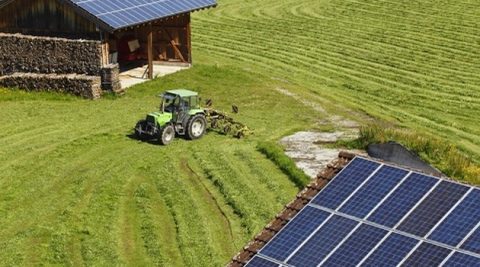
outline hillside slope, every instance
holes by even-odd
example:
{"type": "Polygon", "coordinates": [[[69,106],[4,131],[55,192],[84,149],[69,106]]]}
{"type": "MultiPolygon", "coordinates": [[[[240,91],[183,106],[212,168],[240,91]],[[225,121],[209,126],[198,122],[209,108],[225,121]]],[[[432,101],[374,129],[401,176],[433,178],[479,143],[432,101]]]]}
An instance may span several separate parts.
{"type": "Polygon", "coordinates": [[[478,160],[480,156],[480,31],[480,2],[467,0],[454,1],[408,0],[393,1],[389,0],[310,0],[298,1],[288,0],[276,1],[272,0],[252,1],[222,0],[219,8],[196,16],[194,45],[197,54],[206,55],[201,59],[217,62],[229,61],[287,81],[301,85],[305,96],[325,104],[326,98],[333,104],[346,104],[381,118],[447,138],[467,151],[478,160]]]}

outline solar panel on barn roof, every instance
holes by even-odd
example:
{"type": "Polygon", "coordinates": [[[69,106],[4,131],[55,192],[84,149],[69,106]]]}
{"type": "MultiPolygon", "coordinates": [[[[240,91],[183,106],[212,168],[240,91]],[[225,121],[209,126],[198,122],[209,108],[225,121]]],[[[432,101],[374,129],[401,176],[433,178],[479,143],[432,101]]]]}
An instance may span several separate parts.
{"type": "Polygon", "coordinates": [[[360,157],[356,157],[321,191],[275,236],[247,264],[247,266],[426,266],[480,266],[480,189],[451,181],[425,175],[360,157]]]}
{"type": "Polygon", "coordinates": [[[209,7],[216,5],[216,0],[131,0],[127,1],[123,0],[68,0],[102,21],[113,29],[117,29],[142,23],[191,11],[209,7]]]}

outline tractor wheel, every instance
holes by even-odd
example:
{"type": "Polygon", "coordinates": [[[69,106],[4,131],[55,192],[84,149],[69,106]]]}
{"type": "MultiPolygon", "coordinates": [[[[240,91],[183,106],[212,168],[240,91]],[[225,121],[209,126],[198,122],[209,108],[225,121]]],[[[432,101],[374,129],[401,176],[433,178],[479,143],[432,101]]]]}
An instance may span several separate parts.
{"type": "Polygon", "coordinates": [[[205,134],[207,126],[207,121],[204,114],[198,114],[189,118],[187,125],[186,138],[192,140],[197,139],[201,137],[205,134]]]}
{"type": "Polygon", "coordinates": [[[167,125],[161,129],[159,133],[158,140],[158,142],[162,145],[167,145],[172,142],[175,136],[175,131],[173,126],[171,125],[167,125]]]}
{"type": "Polygon", "coordinates": [[[135,137],[140,140],[146,140],[147,138],[144,134],[140,132],[140,129],[145,129],[146,127],[146,120],[141,120],[139,121],[138,121],[135,127],[135,137]]]}

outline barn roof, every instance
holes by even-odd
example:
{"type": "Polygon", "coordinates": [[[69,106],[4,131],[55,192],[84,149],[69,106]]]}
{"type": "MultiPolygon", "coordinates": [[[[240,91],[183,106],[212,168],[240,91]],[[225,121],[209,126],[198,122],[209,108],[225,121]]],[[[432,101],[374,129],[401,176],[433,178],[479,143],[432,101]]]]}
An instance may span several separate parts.
{"type": "MultiPolygon", "coordinates": [[[[181,14],[215,6],[217,5],[216,0],[128,0],[61,0],[70,5],[80,13],[93,21],[102,28],[109,31],[113,31],[132,26],[156,20],[181,14]]],[[[0,8],[14,1],[16,0],[0,0],[0,8]]]]}

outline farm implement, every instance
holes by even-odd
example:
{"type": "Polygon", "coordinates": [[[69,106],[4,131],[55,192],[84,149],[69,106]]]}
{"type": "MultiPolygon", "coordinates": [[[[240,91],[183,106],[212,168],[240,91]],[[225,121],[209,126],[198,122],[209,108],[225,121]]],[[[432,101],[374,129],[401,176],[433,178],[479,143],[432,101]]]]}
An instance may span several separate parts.
{"type": "MultiPolygon", "coordinates": [[[[211,101],[207,101],[207,108],[200,108],[200,99],[197,92],[183,89],[167,91],[159,95],[161,99],[159,111],[153,112],[148,114],[145,119],[138,121],[135,127],[135,135],[138,139],[143,140],[156,139],[159,144],[166,145],[172,142],[176,136],[183,136],[187,139],[192,140],[199,139],[206,133],[207,129],[212,130],[227,135],[231,135],[238,138],[243,137],[251,133],[251,130],[243,124],[236,121],[225,113],[211,108],[211,101]]],[[[238,108],[233,105],[233,111],[238,113],[238,108]]]]}

